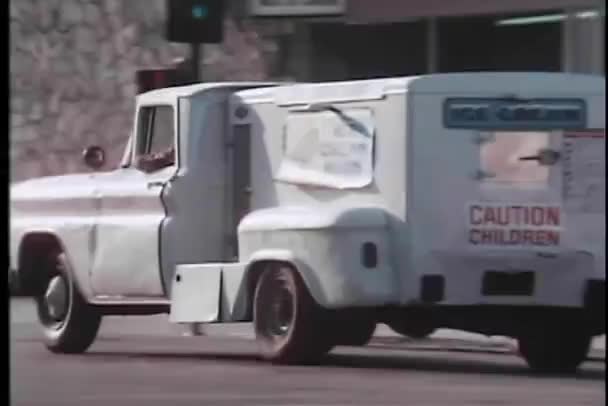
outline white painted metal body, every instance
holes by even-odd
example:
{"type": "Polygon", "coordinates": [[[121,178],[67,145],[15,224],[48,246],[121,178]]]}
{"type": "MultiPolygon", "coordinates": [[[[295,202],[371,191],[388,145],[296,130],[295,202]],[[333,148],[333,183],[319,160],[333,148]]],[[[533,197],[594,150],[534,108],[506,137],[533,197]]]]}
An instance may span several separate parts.
{"type": "MultiPolygon", "coordinates": [[[[605,79],[578,75],[527,73],[470,73],[346,82],[276,86],[253,84],[200,85],[152,92],[139,96],[138,104],[169,103],[174,106],[179,158],[175,166],[147,176],[135,169],[120,169],[109,173],[48,178],[25,182],[11,189],[11,264],[18,269],[19,248],[26,234],[39,231],[52,233],[61,241],[76,272],[79,286],[90,302],[121,304],[172,303],[173,322],[201,322],[245,320],[251,293],[246,277],[255,262],[273,260],[290,262],[298,269],[316,302],[328,308],[406,305],[420,302],[421,277],[440,274],[446,279],[444,297],[435,305],[475,305],[492,304],[582,307],[582,289],[588,279],[605,280],[605,203],[590,210],[565,204],[562,163],[548,167],[545,179],[532,185],[526,179],[539,171],[524,170],[524,181],[511,179],[498,184],[479,175],[485,154],[487,130],[446,128],[443,116],[447,98],[514,99],[577,99],[584,100],[586,129],[605,130],[605,79]],[[498,206],[558,207],[560,223],[532,229],[544,242],[558,234],[558,244],[474,244],[477,211],[498,206]],[[345,131],[360,157],[351,162],[353,170],[319,175],[320,166],[302,171],[291,154],[307,155],[315,166],[332,154],[306,138],[322,139],[329,122],[336,137],[345,131]],[[537,276],[534,294],[522,296],[488,296],[481,293],[481,278],[487,270],[533,270],[537,276]],[[232,210],[242,198],[233,187],[239,176],[235,147],[241,136],[249,137],[245,218],[232,210]],[[378,263],[371,270],[361,262],[361,246],[372,242],[377,248],[378,263]],[[238,223],[238,260],[230,243],[238,223]]],[[[546,141],[546,147],[563,150],[564,131],[535,131],[534,137],[546,141]]],[[[503,139],[500,130],[493,129],[491,137],[503,139]]]]}
{"type": "MultiPolygon", "coordinates": [[[[446,129],[442,116],[445,100],[452,97],[481,98],[557,99],[582,98],[587,106],[586,128],[605,130],[604,79],[599,77],[553,74],[487,74],[434,75],[426,77],[305,85],[244,91],[234,96],[233,104],[249,103],[259,117],[256,122],[265,125],[254,133],[254,151],[266,151],[270,162],[263,160],[254,168],[253,199],[255,207],[295,206],[301,209],[276,208],[250,214],[240,226],[240,246],[243,261],[249,261],[270,246],[281,251],[280,257],[297,259],[315,299],[327,307],[402,305],[420,302],[420,279],[425,275],[443,275],[446,281],[445,296],[439,305],[509,304],[582,307],[584,286],[588,279],[605,280],[605,203],[592,213],[566,206],[563,197],[562,163],[552,166],[546,184],[532,186],[524,182],[486,184],[474,177],[480,169],[479,129],[446,129]],[[283,138],[284,126],[292,110],[315,103],[329,103],[345,111],[363,107],[372,109],[376,128],[373,182],[360,189],[336,190],[273,182],[268,175],[277,173],[284,151],[273,140],[283,138]],[[554,205],[561,208],[560,241],[557,246],[476,246],[469,241],[467,218],[471,204],[493,205],[554,205]],[[481,291],[482,274],[488,270],[514,271],[534,270],[537,275],[535,294],[520,296],[484,296],[481,291]],[[379,248],[380,265],[376,270],[365,269],[360,262],[360,247],[363,241],[375,242],[379,248]],[[339,216],[366,206],[377,207],[367,213],[354,211],[357,225],[338,227],[339,216]]],[[[550,131],[549,141],[554,149],[562,150],[564,140],[560,131],[550,131]]],[[[604,137],[600,142],[601,166],[604,161],[604,137]]]]}

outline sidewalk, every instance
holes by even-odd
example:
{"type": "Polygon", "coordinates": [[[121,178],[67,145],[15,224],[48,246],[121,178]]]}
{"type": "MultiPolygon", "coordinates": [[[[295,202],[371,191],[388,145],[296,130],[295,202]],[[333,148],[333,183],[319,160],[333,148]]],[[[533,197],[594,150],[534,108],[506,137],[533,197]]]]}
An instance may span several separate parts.
{"type": "MultiPolygon", "coordinates": [[[[405,341],[413,344],[416,343],[430,347],[457,347],[464,350],[464,346],[470,350],[474,347],[478,347],[496,352],[509,352],[516,351],[517,345],[516,340],[508,337],[500,336],[488,336],[456,330],[446,329],[440,329],[426,339],[420,340],[414,340],[403,337],[395,333],[387,326],[383,324],[379,324],[375,333],[375,337],[381,340],[388,339],[396,343],[405,341]]],[[[596,359],[596,358],[605,359],[606,336],[602,335],[594,338],[591,346],[590,357],[596,359]]]]}
{"type": "MultiPolygon", "coordinates": [[[[516,341],[510,338],[501,336],[496,336],[488,337],[483,335],[456,330],[446,329],[440,329],[430,336],[431,339],[447,339],[480,342],[495,344],[506,344],[516,341]]],[[[399,335],[395,333],[387,326],[383,324],[379,324],[375,332],[375,336],[389,337],[394,336],[398,337],[399,335]]],[[[606,335],[595,337],[592,344],[593,349],[605,351],[606,335]]]]}

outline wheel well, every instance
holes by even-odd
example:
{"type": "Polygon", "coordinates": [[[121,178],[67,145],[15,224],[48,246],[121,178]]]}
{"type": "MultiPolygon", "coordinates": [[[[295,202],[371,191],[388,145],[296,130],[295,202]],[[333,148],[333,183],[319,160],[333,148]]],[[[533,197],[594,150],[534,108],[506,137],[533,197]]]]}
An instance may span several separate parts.
{"type": "Polygon", "coordinates": [[[297,269],[294,264],[286,261],[276,260],[260,260],[250,265],[250,269],[247,273],[247,292],[248,296],[246,317],[246,321],[253,321],[253,303],[255,294],[255,290],[259,279],[266,268],[273,264],[280,264],[288,266],[297,271],[297,269]]]}
{"type": "Polygon", "coordinates": [[[62,252],[62,246],[58,238],[52,234],[43,232],[44,233],[32,233],[27,235],[23,238],[19,248],[18,260],[18,264],[19,285],[24,295],[36,295],[44,287],[43,285],[48,270],[45,268],[48,267],[51,254],[62,252]]]}

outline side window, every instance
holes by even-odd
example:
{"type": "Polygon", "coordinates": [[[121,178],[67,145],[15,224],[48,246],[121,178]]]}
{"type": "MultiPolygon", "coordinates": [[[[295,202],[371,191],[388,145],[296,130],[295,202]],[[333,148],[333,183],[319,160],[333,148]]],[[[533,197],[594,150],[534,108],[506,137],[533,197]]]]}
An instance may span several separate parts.
{"type": "Polygon", "coordinates": [[[152,107],[143,107],[139,109],[138,118],[138,123],[136,143],[136,155],[139,156],[144,155],[148,153],[148,148],[151,130],[151,125],[153,116],[154,108],[152,107]]]}
{"type": "Polygon", "coordinates": [[[157,153],[166,151],[174,146],[174,123],[173,108],[169,106],[155,106],[152,122],[152,130],[149,153],[157,153]]]}
{"type": "Polygon", "coordinates": [[[174,121],[173,108],[170,106],[147,106],[140,108],[139,113],[137,142],[136,155],[143,155],[165,152],[174,146],[174,121]]]}

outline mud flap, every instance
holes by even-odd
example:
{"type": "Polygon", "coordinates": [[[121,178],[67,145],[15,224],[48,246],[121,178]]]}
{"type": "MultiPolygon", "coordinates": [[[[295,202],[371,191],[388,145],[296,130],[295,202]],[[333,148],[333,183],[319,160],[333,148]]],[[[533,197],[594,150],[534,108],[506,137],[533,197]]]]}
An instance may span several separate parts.
{"type": "Polygon", "coordinates": [[[169,320],[174,323],[209,323],[221,321],[227,322],[244,320],[247,315],[247,308],[248,294],[245,281],[246,269],[246,264],[235,263],[231,264],[198,264],[178,265],[172,283],[172,295],[170,316],[169,320]]]}
{"type": "Polygon", "coordinates": [[[221,288],[221,321],[230,322],[245,321],[248,312],[249,294],[247,287],[246,279],[247,263],[236,263],[232,264],[227,264],[222,267],[221,288]]]}
{"type": "Polygon", "coordinates": [[[220,296],[222,273],[222,264],[189,264],[187,265],[178,265],[172,283],[172,294],[170,315],[169,320],[174,323],[209,323],[218,321],[220,313],[220,296]]]}

